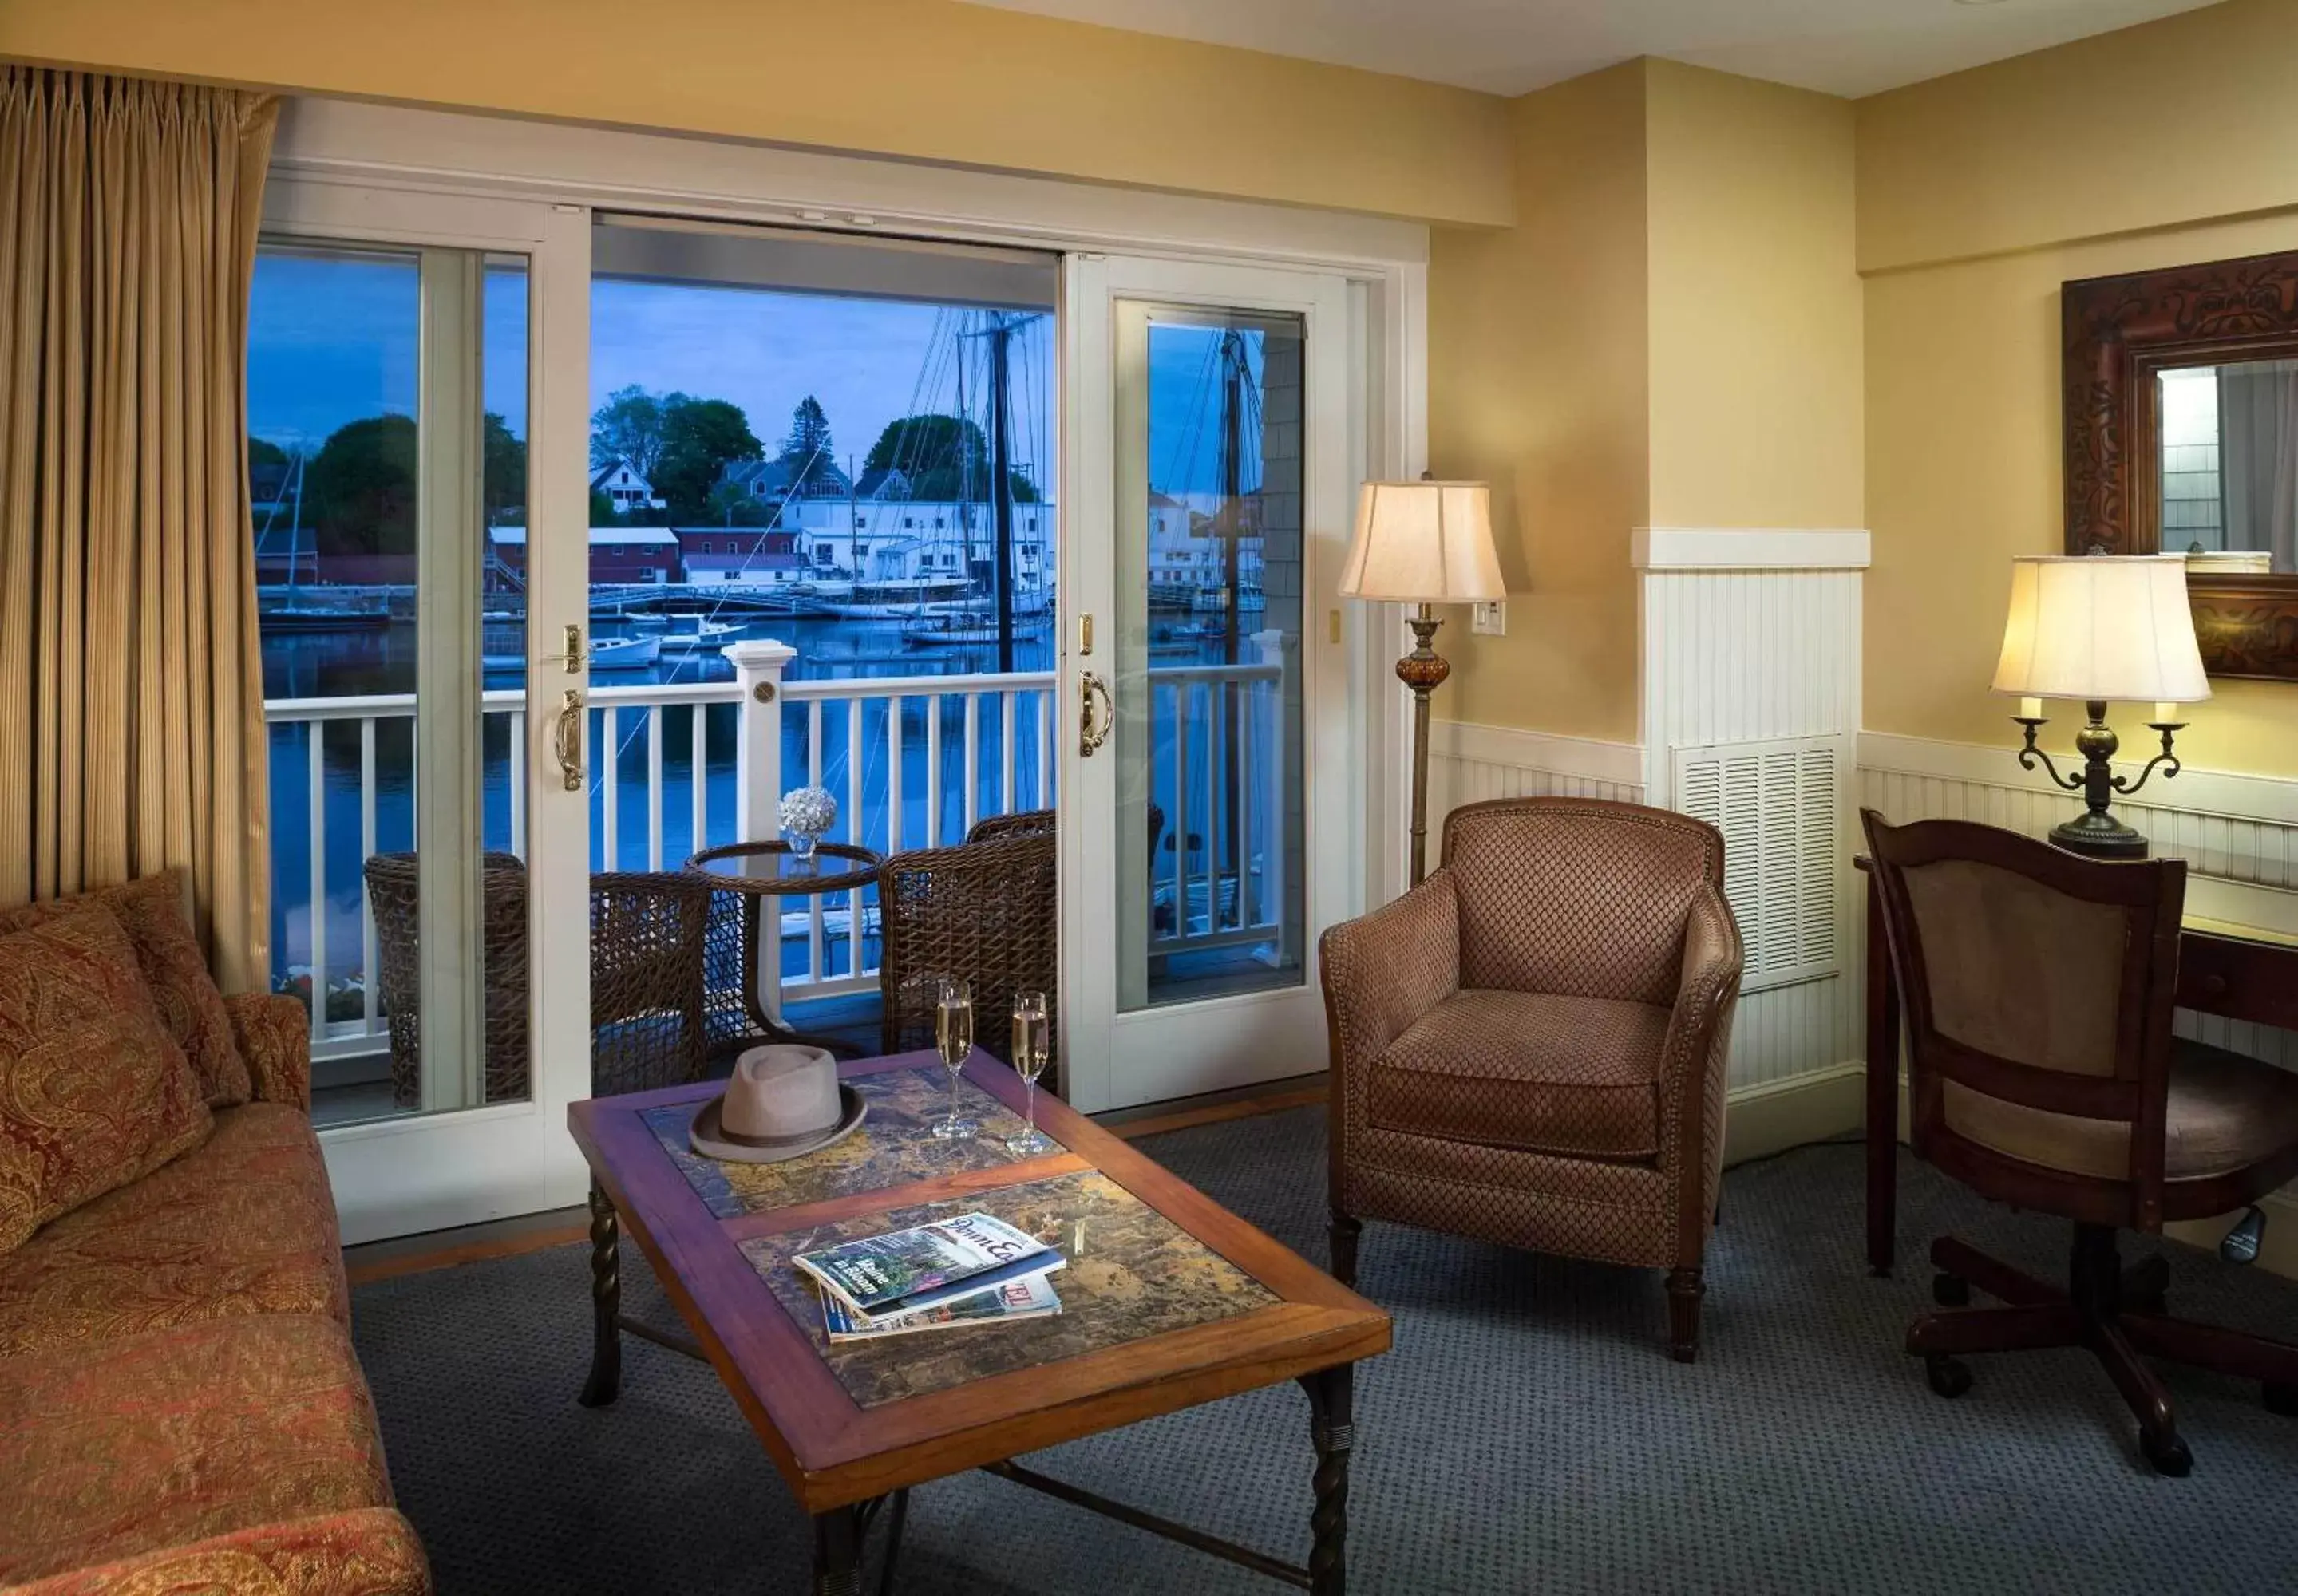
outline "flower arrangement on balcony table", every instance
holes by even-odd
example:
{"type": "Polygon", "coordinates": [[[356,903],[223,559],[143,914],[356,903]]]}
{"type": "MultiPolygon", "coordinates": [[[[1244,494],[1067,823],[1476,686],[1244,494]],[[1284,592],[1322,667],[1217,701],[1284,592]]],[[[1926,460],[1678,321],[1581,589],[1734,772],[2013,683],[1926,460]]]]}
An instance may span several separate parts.
{"type": "Polygon", "coordinates": [[[839,805],[830,791],[819,786],[807,786],[793,789],[781,796],[779,807],[779,824],[792,853],[800,859],[811,858],[822,836],[836,824],[839,805]]]}

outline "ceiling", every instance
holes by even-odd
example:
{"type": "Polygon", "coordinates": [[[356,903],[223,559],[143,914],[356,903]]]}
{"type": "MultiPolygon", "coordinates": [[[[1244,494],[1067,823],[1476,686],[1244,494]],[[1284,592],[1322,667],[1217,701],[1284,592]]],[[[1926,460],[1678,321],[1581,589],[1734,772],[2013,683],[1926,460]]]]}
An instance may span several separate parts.
{"type": "Polygon", "coordinates": [[[2212,4],[2214,0],[972,0],[975,4],[1367,69],[1511,95],[1644,54],[1855,97],[2212,4]]]}

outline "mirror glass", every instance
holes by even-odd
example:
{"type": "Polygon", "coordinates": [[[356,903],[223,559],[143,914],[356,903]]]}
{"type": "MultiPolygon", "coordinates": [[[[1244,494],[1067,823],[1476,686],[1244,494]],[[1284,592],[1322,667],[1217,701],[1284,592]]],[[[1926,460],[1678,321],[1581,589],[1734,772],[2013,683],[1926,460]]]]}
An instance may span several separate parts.
{"type": "Polygon", "coordinates": [[[2161,549],[2188,552],[2196,569],[2255,573],[2298,572],[2298,359],[2270,359],[2170,369],[2159,372],[2161,549]]]}

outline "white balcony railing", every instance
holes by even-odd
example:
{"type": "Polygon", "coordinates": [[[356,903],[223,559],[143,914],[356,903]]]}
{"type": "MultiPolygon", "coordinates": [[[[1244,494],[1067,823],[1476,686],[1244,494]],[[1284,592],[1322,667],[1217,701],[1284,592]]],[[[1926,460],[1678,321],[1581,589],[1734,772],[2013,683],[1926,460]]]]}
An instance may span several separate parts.
{"type": "MultiPolygon", "coordinates": [[[[592,868],[673,870],[700,848],[774,835],[779,794],[802,783],[829,786],[841,807],[831,837],[883,853],[955,843],[981,818],[1054,804],[1058,716],[1053,671],[862,679],[784,680],[790,650],[753,642],[727,650],[738,673],[733,682],[596,687],[588,695],[592,868]]],[[[360,866],[374,852],[413,849],[414,694],[271,700],[266,703],[273,769],[274,895],[285,910],[276,960],[280,984],[309,973],[315,1057],[369,1054],[384,1048],[375,928],[360,866]]],[[[1151,865],[1153,953],[1272,942],[1285,935],[1283,825],[1289,796],[1281,749],[1288,668],[1275,634],[1262,634],[1260,663],[1153,668],[1148,688],[1153,720],[1152,792],[1172,840],[1151,865]],[[1234,821],[1227,791],[1231,760],[1236,775],[1234,821]]],[[[875,989],[875,891],[864,888],[831,900],[791,900],[781,917],[781,984],[788,998],[825,997],[875,989]]],[[[513,688],[483,695],[481,741],[486,848],[525,855],[528,693],[513,688]]]]}

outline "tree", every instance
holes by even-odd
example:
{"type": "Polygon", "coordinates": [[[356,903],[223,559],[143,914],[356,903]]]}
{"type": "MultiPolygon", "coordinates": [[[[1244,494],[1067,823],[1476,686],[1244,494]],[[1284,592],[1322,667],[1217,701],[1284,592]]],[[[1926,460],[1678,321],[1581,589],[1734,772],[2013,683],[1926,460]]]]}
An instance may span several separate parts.
{"type": "MultiPolygon", "coordinates": [[[[992,481],[989,447],[980,427],[969,418],[942,414],[922,414],[898,418],[887,425],[867,455],[864,467],[872,472],[899,468],[910,481],[912,496],[922,500],[987,500],[992,481]]],[[[1015,502],[1033,502],[1038,498],[1034,485],[1018,471],[1009,471],[1010,495],[1015,502]]]]}
{"type": "Polygon", "coordinates": [[[743,410],[723,399],[700,399],[674,391],[661,401],[663,442],[658,461],[649,477],[657,495],[665,499],[673,522],[715,518],[711,512],[712,494],[725,466],[732,461],[762,459],[765,448],[749,428],[743,410]]]}
{"type": "Polygon", "coordinates": [[[320,554],[410,555],[416,553],[418,440],[416,421],[403,415],[387,414],[347,423],[330,435],[305,469],[306,507],[317,533],[315,547],[320,554]]]}
{"type": "Polygon", "coordinates": [[[523,518],[526,490],[527,457],[525,442],[510,432],[503,416],[491,410],[484,415],[483,449],[483,491],[485,525],[514,524],[523,518]]]}
{"type": "Polygon", "coordinates": [[[635,384],[614,391],[591,416],[591,460],[594,471],[621,458],[651,481],[665,448],[665,402],[635,384]]]}
{"type": "Polygon", "coordinates": [[[865,457],[865,469],[872,473],[899,469],[909,480],[913,497],[929,500],[950,500],[982,495],[990,481],[988,446],[980,428],[969,419],[943,414],[922,414],[897,418],[887,425],[865,457]]]}
{"type": "Polygon", "coordinates": [[[589,490],[589,510],[590,524],[597,528],[623,524],[621,517],[612,499],[602,490],[594,487],[589,490]]]}
{"type": "Polygon", "coordinates": [[[266,466],[285,466],[290,464],[291,457],[287,450],[274,442],[251,434],[247,440],[247,460],[251,469],[266,466]]]}
{"type": "Polygon", "coordinates": [[[807,487],[829,480],[835,469],[831,432],[824,410],[816,399],[809,393],[793,410],[791,429],[781,446],[777,460],[789,472],[789,492],[793,497],[802,496],[807,487]]]}

